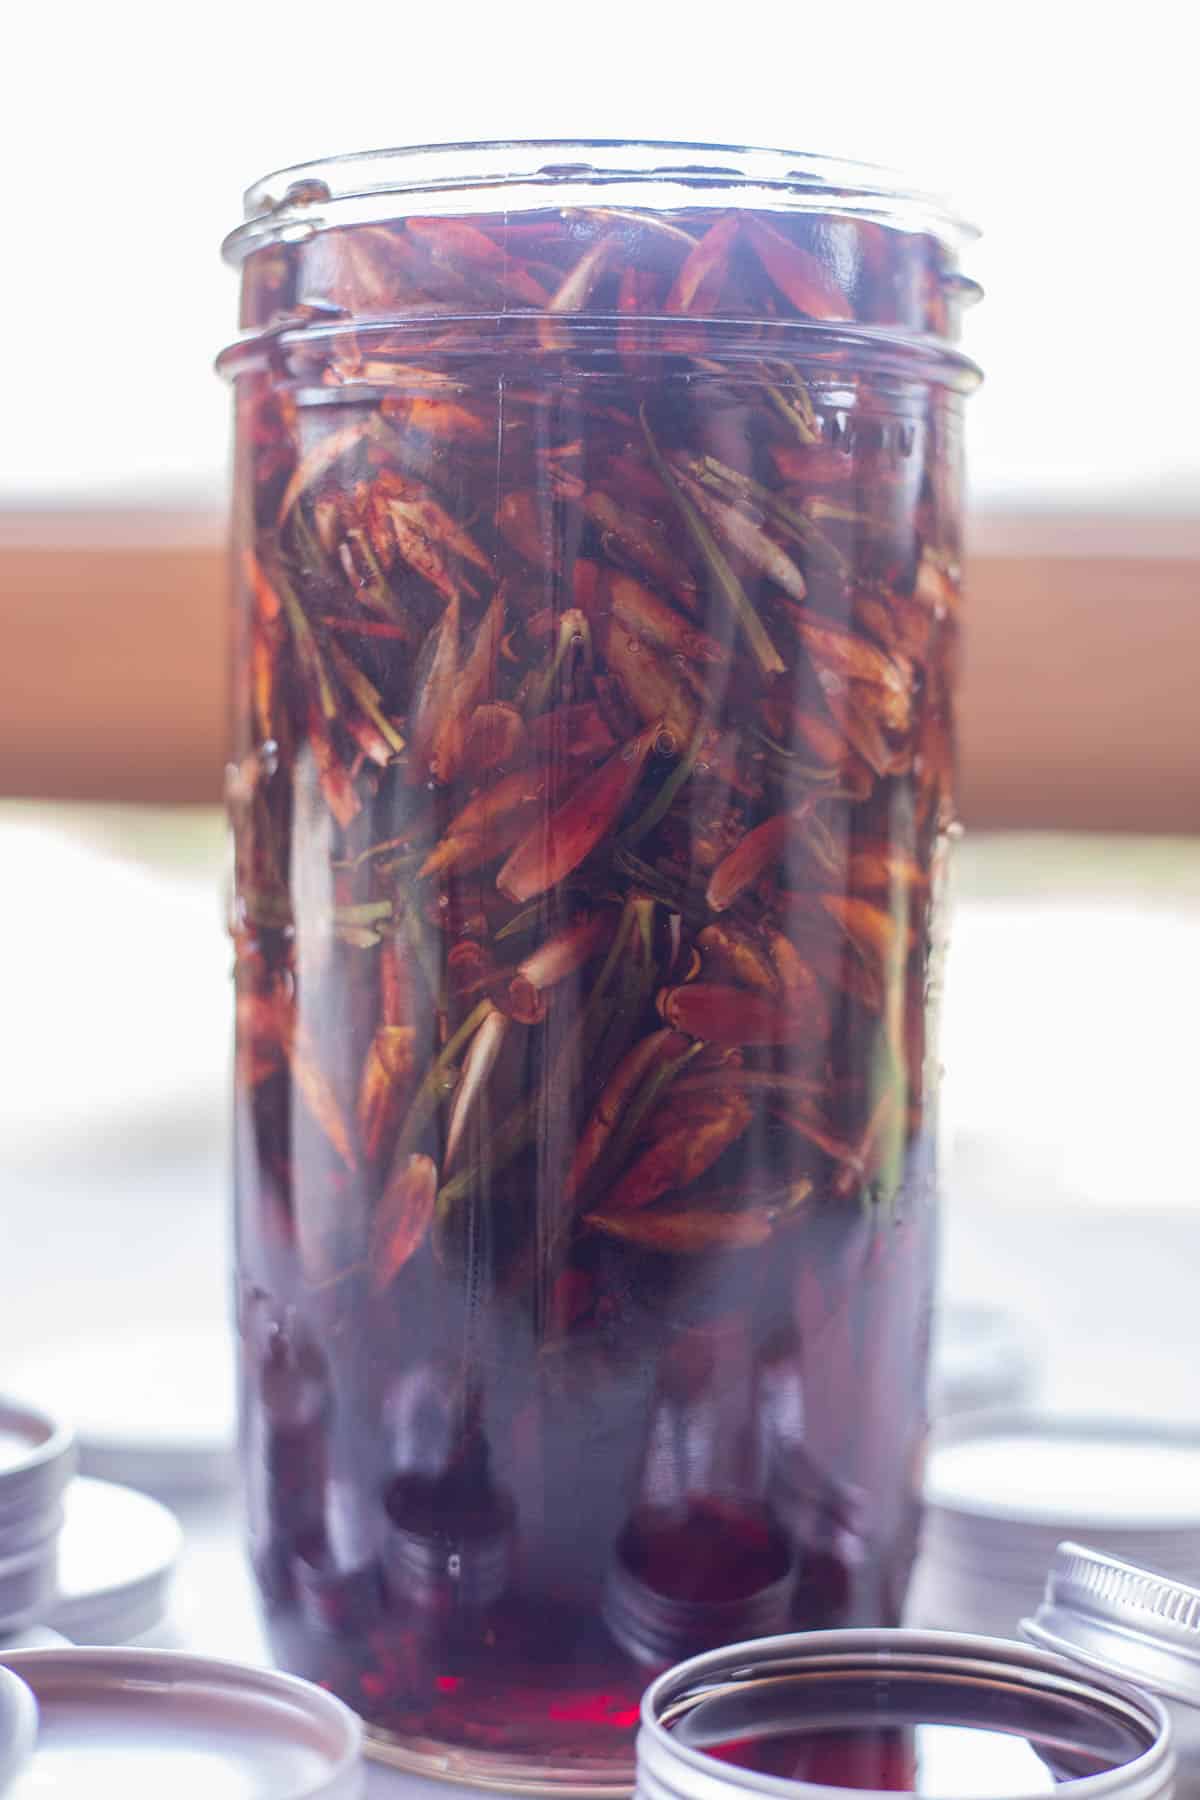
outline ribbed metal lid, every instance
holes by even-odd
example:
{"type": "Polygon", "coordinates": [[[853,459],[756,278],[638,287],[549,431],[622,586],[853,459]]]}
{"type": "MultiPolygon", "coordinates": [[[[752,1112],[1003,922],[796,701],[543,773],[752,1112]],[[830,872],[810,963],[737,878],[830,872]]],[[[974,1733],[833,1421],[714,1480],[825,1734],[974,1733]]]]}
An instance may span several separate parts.
{"type": "Polygon", "coordinates": [[[4,1800],[46,1800],[47,1796],[121,1795],[123,1800],[316,1800],[359,1800],[364,1786],[361,1724],[348,1708],[322,1689],[291,1676],[166,1650],[75,1648],[4,1652],[4,1666],[30,1690],[37,1707],[37,1731],[30,1744],[26,1706],[22,1759],[12,1774],[4,1800]]]}
{"type": "Polygon", "coordinates": [[[1033,1618],[1022,1621],[1022,1633],[1032,1641],[1092,1667],[1119,1675],[1181,1705],[1200,1711],[1200,1589],[1070,1541],[1060,1544],[1046,1581],[1044,1597],[1033,1618]]]}
{"type": "Polygon", "coordinates": [[[990,1795],[996,1800],[1028,1800],[1052,1790],[1059,1800],[1169,1800],[1179,1792],[1166,1710],[1158,1698],[1131,1687],[1110,1672],[1091,1672],[1040,1647],[958,1633],[879,1629],[799,1633],[734,1645],[682,1662],[655,1681],[643,1697],[638,1749],[638,1800],[844,1800],[852,1787],[862,1800],[883,1800],[887,1792],[958,1797],[990,1795]],[[797,1741],[808,1735],[825,1754],[814,1762],[794,1763],[797,1741]],[[777,1742],[785,1762],[753,1756],[753,1747],[777,1742]]]}
{"type": "Polygon", "coordinates": [[[57,1418],[22,1401],[0,1396],[0,1555],[5,1554],[5,1539],[43,1520],[48,1531],[54,1521],[62,1492],[74,1471],[76,1457],[73,1431],[57,1418]]]}

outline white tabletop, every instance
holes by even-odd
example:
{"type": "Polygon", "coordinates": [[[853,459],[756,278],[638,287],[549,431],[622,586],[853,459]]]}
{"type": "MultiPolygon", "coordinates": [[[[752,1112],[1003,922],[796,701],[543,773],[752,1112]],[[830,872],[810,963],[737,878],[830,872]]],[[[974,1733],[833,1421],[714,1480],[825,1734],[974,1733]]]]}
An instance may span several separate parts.
{"type": "MultiPolygon", "coordinates": [[[[1009,1306],[1021,1294],[1038,1323],[1046,1359],[1042,1399],[1060,1410],[1120,1413],[1196,1424],[1195,1370],[1200,1352],[1200,1319],[1192,1297],[1200,1231],[1195,1215],[1174,1209],[1125,1215],[1108,1213],[1082,1220],[1074,1207],[1051,1208],[1037,1218],[1037,1257],[1030,1256],[1030,1218],[1022,1205],[998,1212],[987,1198],[976,1202],[961,1196],[950,1214],[947,1265],[960,1273],[958,1287],[975,1298],[1009,1306]],[[1076,1278],[1066,1289],[1060,1271],[1070,1265],[1076,1278]],[[1163,1317],[1173,1320],[1171,1334],[1161,1332],[1163,1317]]],[[[187,1544],[176,1592],[174,1626],[180,1643],[196,1650],[259,1661],[268,1659],[240,1541],[236,1500],[231,1496],[182,1509],[187,1544]]],[[[372,1764],[368,1791],[374,1800],[405,1794],[447,1800],[448,1783],[418,1780],[372,1764]]]]}
{"type": "MultiPolygon", "coordinates": [[[[1117,839],[1088,851],[1086,841],[1046,838],[967,841],[946,996],[945,1292],[954,1300],[1018,1310],[1042,1345],[1045,1399],[1052,1407],[1199,1423],[1200,1312],[1193,1287],[1200,1262],[1200,1183],[1193,1141],[1194,1022],[1200,1007],[1200,856],[1195,848],[1117,839]]],[[[68,1346],[86,1360],[88,1342],[133,1319],[147,1343],[164,1330],[224,1328],[229,1288],[224,1114],[229,962],[211,856],[172,874],[86,857],[79,843],[24,813],[0,820],[0,858],[26,877],[0,897],[0,930],[9,1052],[0,1163],[4,1216],[3,1303],[0,1307],[0,1384],[42,1347],[68,1346]],[[52,944],[61,987],[75,999],[71,1034],[45,1008],[44,969],[28,946],[52,944]],[[79,893],[86,892],[88,930],[79,930],[79,893]]],[[[176,1596],[175,1631],[186,1646],[216,1655],[266,1660],[232,1499],[185,1508],[186,1547],[176,1596]]],[[[445,1800],[448,1788],[373,1768],[372,1795],[428,1792],[445,1800]]]]}

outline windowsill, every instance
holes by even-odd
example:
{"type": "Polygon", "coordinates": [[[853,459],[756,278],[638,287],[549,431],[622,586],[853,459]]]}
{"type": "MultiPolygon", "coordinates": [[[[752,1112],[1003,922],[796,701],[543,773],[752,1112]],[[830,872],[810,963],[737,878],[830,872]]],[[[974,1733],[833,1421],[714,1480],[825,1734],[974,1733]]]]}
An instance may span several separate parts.
{"type": "MultiPolygon", "coordinates": [[[[968,575],[968,623],[961,717],[963,813],[971,826],[1186,831],[1200,827],[1200,792],[1193,671],[1200,661],[1200,612],[1196,605],[1200,526],[1177,520],[996,515],[974,521],[968,575]]],[[[0,722],[0,793],[89,800],[213,802],[219,795],[226,737],[226,549],[215,513],[111,511],[0,515],[0,597],[12,680],[0,722]]]]}

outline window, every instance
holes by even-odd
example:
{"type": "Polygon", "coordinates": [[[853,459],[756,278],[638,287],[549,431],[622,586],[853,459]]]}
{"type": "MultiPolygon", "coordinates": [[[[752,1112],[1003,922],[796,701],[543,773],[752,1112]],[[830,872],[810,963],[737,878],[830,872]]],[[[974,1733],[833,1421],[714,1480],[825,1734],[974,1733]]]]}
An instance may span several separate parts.
{"type": "Polygon", "coordinates": [[[1200,484],[1197,359],[1183,335],[1199,266],[1191,216],[1194,165],[1189,58],[1176,53],[1170,6],[1150,1],[1122,33],[1067,8],[858,7],[851,22],[837,9],[742,7],[737,18],[620,3],[586,19],[536,0],[515,12],[465,3],[451,12],[366,5],[340,16],[309,1],[248,8],[217,0],[187,29],[142,0],[72,18],[67,55],[56,16],[26,9],[12,66],[53,70],[53,84],[14,81],[6,119],[21,171],[6,195],[7,291],[22,354],[9,359],[5,399],[23,428],[3,434],[0,495],[7,506],[159,502],[220,507],[227,409],[209,359],[233,329],[234,279],[218,262],[219,239],[237,222],[240,191],[262,172],[308,157],[383,144],[497,136],[645,135],[783,145],[884,161],[953,194],[987,229],[969,264],[989,293],[971,324],[969,346],[989,375],[972,408],[970,435],[976,499],[984,507],[1158,514],[1193,508],[1200,484]]]}
{"type": "MultiPolygon", "coordinates": [[[[1191,314],[1200,283],[1194,224],[1194,72],[1167,0],[1146,0],[1118,31],[1074,6],[682,9],[624,2],[584,11],[532,1],[514,8],[212,4],[187,17],[132,0],[113,9],[24,9],[9,56],[5,428],[0,434],[0,575],[8,680],[0,721],[0,794],[203,805],[189,891],[104,875],[112,906],[145,905],[162,954],[123,973],[148,991],[124,1020],[171,1036],[171,1055],[126,1046],[91,1088],[80,1049],[105,1062],[103,1034],[74,1039],[75,1062],[59,1059],[78,971],[94,967],[104,931],[83,895],[89,879],[61,847],[95,831],[96,815],[0,813],[0,844],[20,874],[3,905],[2,938],[26,979],[6,982],[12,1045],[40,1044],[19,1089],[30,1132],[3,1153],[23,1162],[25,1235],[6,1247],[24,1293],[39,1295],[81,1222],[96,1230],[95,1186],[63,1124],[63,1105],[173,1073],[214,1109],[200,1124],[168,1094],[161,1131],[182,1133],[177,1191],[192,1223],[173,1241],[191,1292],[193,1250],[216,1309],[220,1142],[214,1101],[223,1077],[225,1006],[197,1002],[195,978],[223,968],[216,875],[223,726],[223,505],[229,404],[210,362],[234,329],[235,279],[217,257],[246,183],[271,168],[353,147],[462,137],[632,135],[776,143],[883,161],[953,193],[987,229],[967,265],[987,290],[965,344],[988,375],[967,416],[974,504],[969,658],[963,703],[966,900],[947,1007],[954,1192],[950,1279],[973,1297],[1014,1302],[1035,1220],[1052,1248],[1026,1292],[1062,1350],[1108,1325],[1121,1275],[1150,1295],[1158,1266],[1195,1267],[1195,1186],[1183,1090],[1198,894],[1194,850],[1176,837],[1200,827],[1195,688],[1200,659],[1200,366],[1191,314]],[[158,992],[175,928],[196,953],[178,1003],[199,1033],[185,1047],[158,992]],[[1052,1284],[1087,1235],[1086,1295],[1065,1312],[1052,1284]],[[987,827],[1141,833],[1126,840],[984,835],[987,827]],[[34,952],[50,957],[64,1018],[49,1022],[34,952]],[[36,883],[68,879],[79,904],[33,905],[36,883]],[[61,1207],[55,1247],[32,1211],[44,1192],[61,1207]]],[[[1090,1379],[1113,1396],[1122,1365],[1186,1413],[1180,1346],[1153,1344],[1149,1303],[1105,1339],[1090,1379]]],[[[103,1200],[164,1227],[156,1180],[114,1156],[103,1200]]],[[[171,863],[154,813],[103,819],[130,856],[171,863]]],[[[135,1098],[129,1141],[149,1145],[155,1121],[135,1098]]],[[[0,1353],[33,1311],[0,1317],[0,1353]]],[[[1078,1398],[1079,1380],[1060,1360],[1056,1396],[1078,1398]]],[[[122,1294],[147,1291],[132,1264],[122,1294]]]]}

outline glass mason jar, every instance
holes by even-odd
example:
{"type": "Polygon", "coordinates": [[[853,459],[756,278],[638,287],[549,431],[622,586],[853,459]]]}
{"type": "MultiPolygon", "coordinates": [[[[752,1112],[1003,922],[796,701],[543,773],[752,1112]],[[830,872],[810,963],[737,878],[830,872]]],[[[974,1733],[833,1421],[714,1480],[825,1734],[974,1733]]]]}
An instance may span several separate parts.
{"type": "Polygon", "coordinates": [[[243,1413],[253,1555],[279,1660],[350,1700],[395,1759],[485,1781],[629,1787],[639,1695],[652,1674],[680,1656],[765,1631],[896,1622],[914,1548],[929,1326],[940,876],[953,821],[952,706],[959,621],[960,407],[977,374],[952,346],[973,287],[955,267],[964,229],[928,201],[887,188],[874,171],[774,153],[673,145],[492,144],[348,157],[259,183],[226,252],[243,270],[242,336],[221,361],[236,390],[234,741],[227,788],[236,846],[237,1170],[243,1413]]]}

